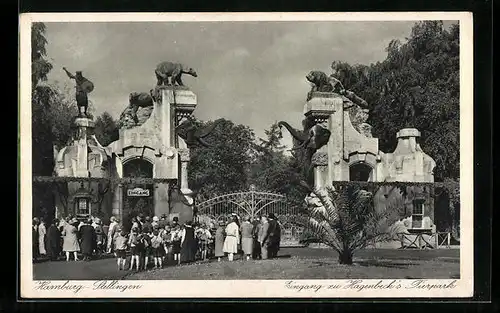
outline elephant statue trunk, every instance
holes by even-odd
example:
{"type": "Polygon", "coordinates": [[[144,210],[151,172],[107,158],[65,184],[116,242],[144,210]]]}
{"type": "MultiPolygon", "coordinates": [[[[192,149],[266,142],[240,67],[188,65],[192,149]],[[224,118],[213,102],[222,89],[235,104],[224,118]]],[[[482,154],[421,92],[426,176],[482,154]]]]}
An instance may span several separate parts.
{"type": "Polygon", "coordinates": [[[287,129],[294,139],[298,140],[301,144],[302,145],[308,138],[308,137],[307,133],[305,133],[294,128],[286,122],[284,121],[280,121],[278,124],[279,128],[284,127],[287,129]]]}

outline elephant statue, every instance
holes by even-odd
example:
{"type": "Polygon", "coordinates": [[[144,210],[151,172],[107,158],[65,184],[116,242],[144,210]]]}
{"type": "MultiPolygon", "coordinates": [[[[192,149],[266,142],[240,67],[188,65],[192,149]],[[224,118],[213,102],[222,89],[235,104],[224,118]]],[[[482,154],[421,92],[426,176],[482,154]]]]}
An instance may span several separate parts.
{"type": "Polygon", "coordinates": [[[329,140],[331,133],[329,130],[322,126],[317,124],[312,126],[304,131],[301,131],[294,128],[286,122],[281,121],[277,124],[281,127],[285,127],[289,131],[293,138],[299,142],[299,145],[293,150],[302,149],[309,149],[315,152],[323,146],[327,144],[329,140]]]}
{"type": "Polygon", "coordinates": [[[211,126],[201,128],[197,128],[191,120],[187,119],[179,125],[175,129],[178,136],[183,139],[188,147],[197,146],[211,147],[212,146],[203,139],[203,138],[207,137],[210,133],[212,133],[215,128],[220,124],[221,120],[217,120],[211,126]]]}
{"type": "Polygon", "coordinates": [[[307,123],[304,123],[305,127],[305,131],[301,131],[294,128],[286,122],[281,121],[277,124],[281,127],[285,127],[296,141],[297,145],[291,150],[300,150],[302,153],[303,174],[306,181],[309,182],[312,180],[312,171],[313,167],[312,160],[313,155],[322,147],[328,143],[331,133],[329,130],[322,126],[317,124],[307,127],[307,123]]]}

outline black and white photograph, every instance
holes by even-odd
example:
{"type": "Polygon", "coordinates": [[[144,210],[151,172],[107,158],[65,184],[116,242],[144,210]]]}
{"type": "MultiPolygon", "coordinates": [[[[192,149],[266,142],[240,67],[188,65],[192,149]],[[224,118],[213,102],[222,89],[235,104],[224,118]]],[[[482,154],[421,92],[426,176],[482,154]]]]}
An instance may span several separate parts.
{"type": "Polygon", "coordinates": [[[383,297],[471,297],[473,276],[472,205],[472,15],[464,12],[433,14],[427,13],[364,13],[345,15],[338,13],[140,14],[54,13],[21,15],[21,129],[21,294],[31,298],[126,297],[383,297]]]}

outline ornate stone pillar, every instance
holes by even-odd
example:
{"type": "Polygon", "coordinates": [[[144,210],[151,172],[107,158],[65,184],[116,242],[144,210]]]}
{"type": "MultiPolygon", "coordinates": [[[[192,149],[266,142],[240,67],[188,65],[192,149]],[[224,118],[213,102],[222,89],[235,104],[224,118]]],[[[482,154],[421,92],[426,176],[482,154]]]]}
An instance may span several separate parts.
{"type": "Polygon", "coordinates": [[[331,182],[328,181],[328,153],[323,151],[318,151],[313,155],[312,159],[312,163],[314,167],[314,184],[315,188],[322,188],[328,185],[331,185],[331,182]]]}
{"type": "Polygon", "coordinates": [[[88,118],[76,118],[74,124],[75,122],[76,129],[75,144],[77,148],[76,159],[72,160],[73,173],[75,177],[89,177],[88,160],[88,153],[87,132],[87,128],[94,128],[94,122],[88,118]]]}
{"type": "Polygon", "coordinates": [[[123,186],[122,184],[118,184],[115,189],[114,191],[112,205],[112,216],[119,218],[121,222],[122,221],[123,209],[123,186]]]}
{"type": "Polygon", "coordinates": [[[342,99],[337,95],[332,93],[314,92],[309,95],[309,99],[305,105],[304,110],[304,114],[312,124],[318,124],[327,129],[331,132],[328,144],[320,148],[314,155],[312,159],[312,163],[314,167],[314,183],[316,188],[331,186],[334,179],[334,175],[332,175],[332,168],[335,164],[331,164],[332,157],[342,153],[342,143],[339,144],[338,139],[339,135],[337,130],[339,122],[342,123],[343,119],[334,118],[339,116],[338,109],[342,117],[343,111],[342,99]]]}
{"type": "Polygon", "coordinates": [[[159,119],[160,123],[160,129],[161,133],[162,145],[165,148],[170,148],[171,146],[172,133],[174,128],[171,109],[171,105],[175,104],[175,96],[173,88],[161,88],[161,107],[159,119]]]}
{"type": "Polygon", "coordinates": [[[190,194],[193,192],[189,189],[188,182],[188,164],[190,160],[190,150],[186,148],[179,148],[178,150],[179,154],[179,158],[181,163],[180,170],[180,190],[182,194],[183,194],[190,205],[194,203],[193,199],[190,194]]]}
{"type": "Polygon", "coordinates": [[[163,214],[168,214],[170,210],[169,193],[169,184],[167,183],[156,183],[154,189],[154,212],[156,216],[160,216],[163,214]]]}

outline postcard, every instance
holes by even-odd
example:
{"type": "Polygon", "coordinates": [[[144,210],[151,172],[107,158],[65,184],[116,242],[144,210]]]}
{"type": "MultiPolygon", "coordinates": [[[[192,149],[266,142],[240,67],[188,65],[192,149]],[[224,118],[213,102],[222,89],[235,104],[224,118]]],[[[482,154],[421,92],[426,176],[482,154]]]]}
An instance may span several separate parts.
{"type": "Polygon", "coordinates": [[[32,13],[20,15],[20,221],[19,278],[21,299],[88,298],[369,298],[471,297],[473,290],[473,31],[472,12],[282,13],[32,13]]]}

